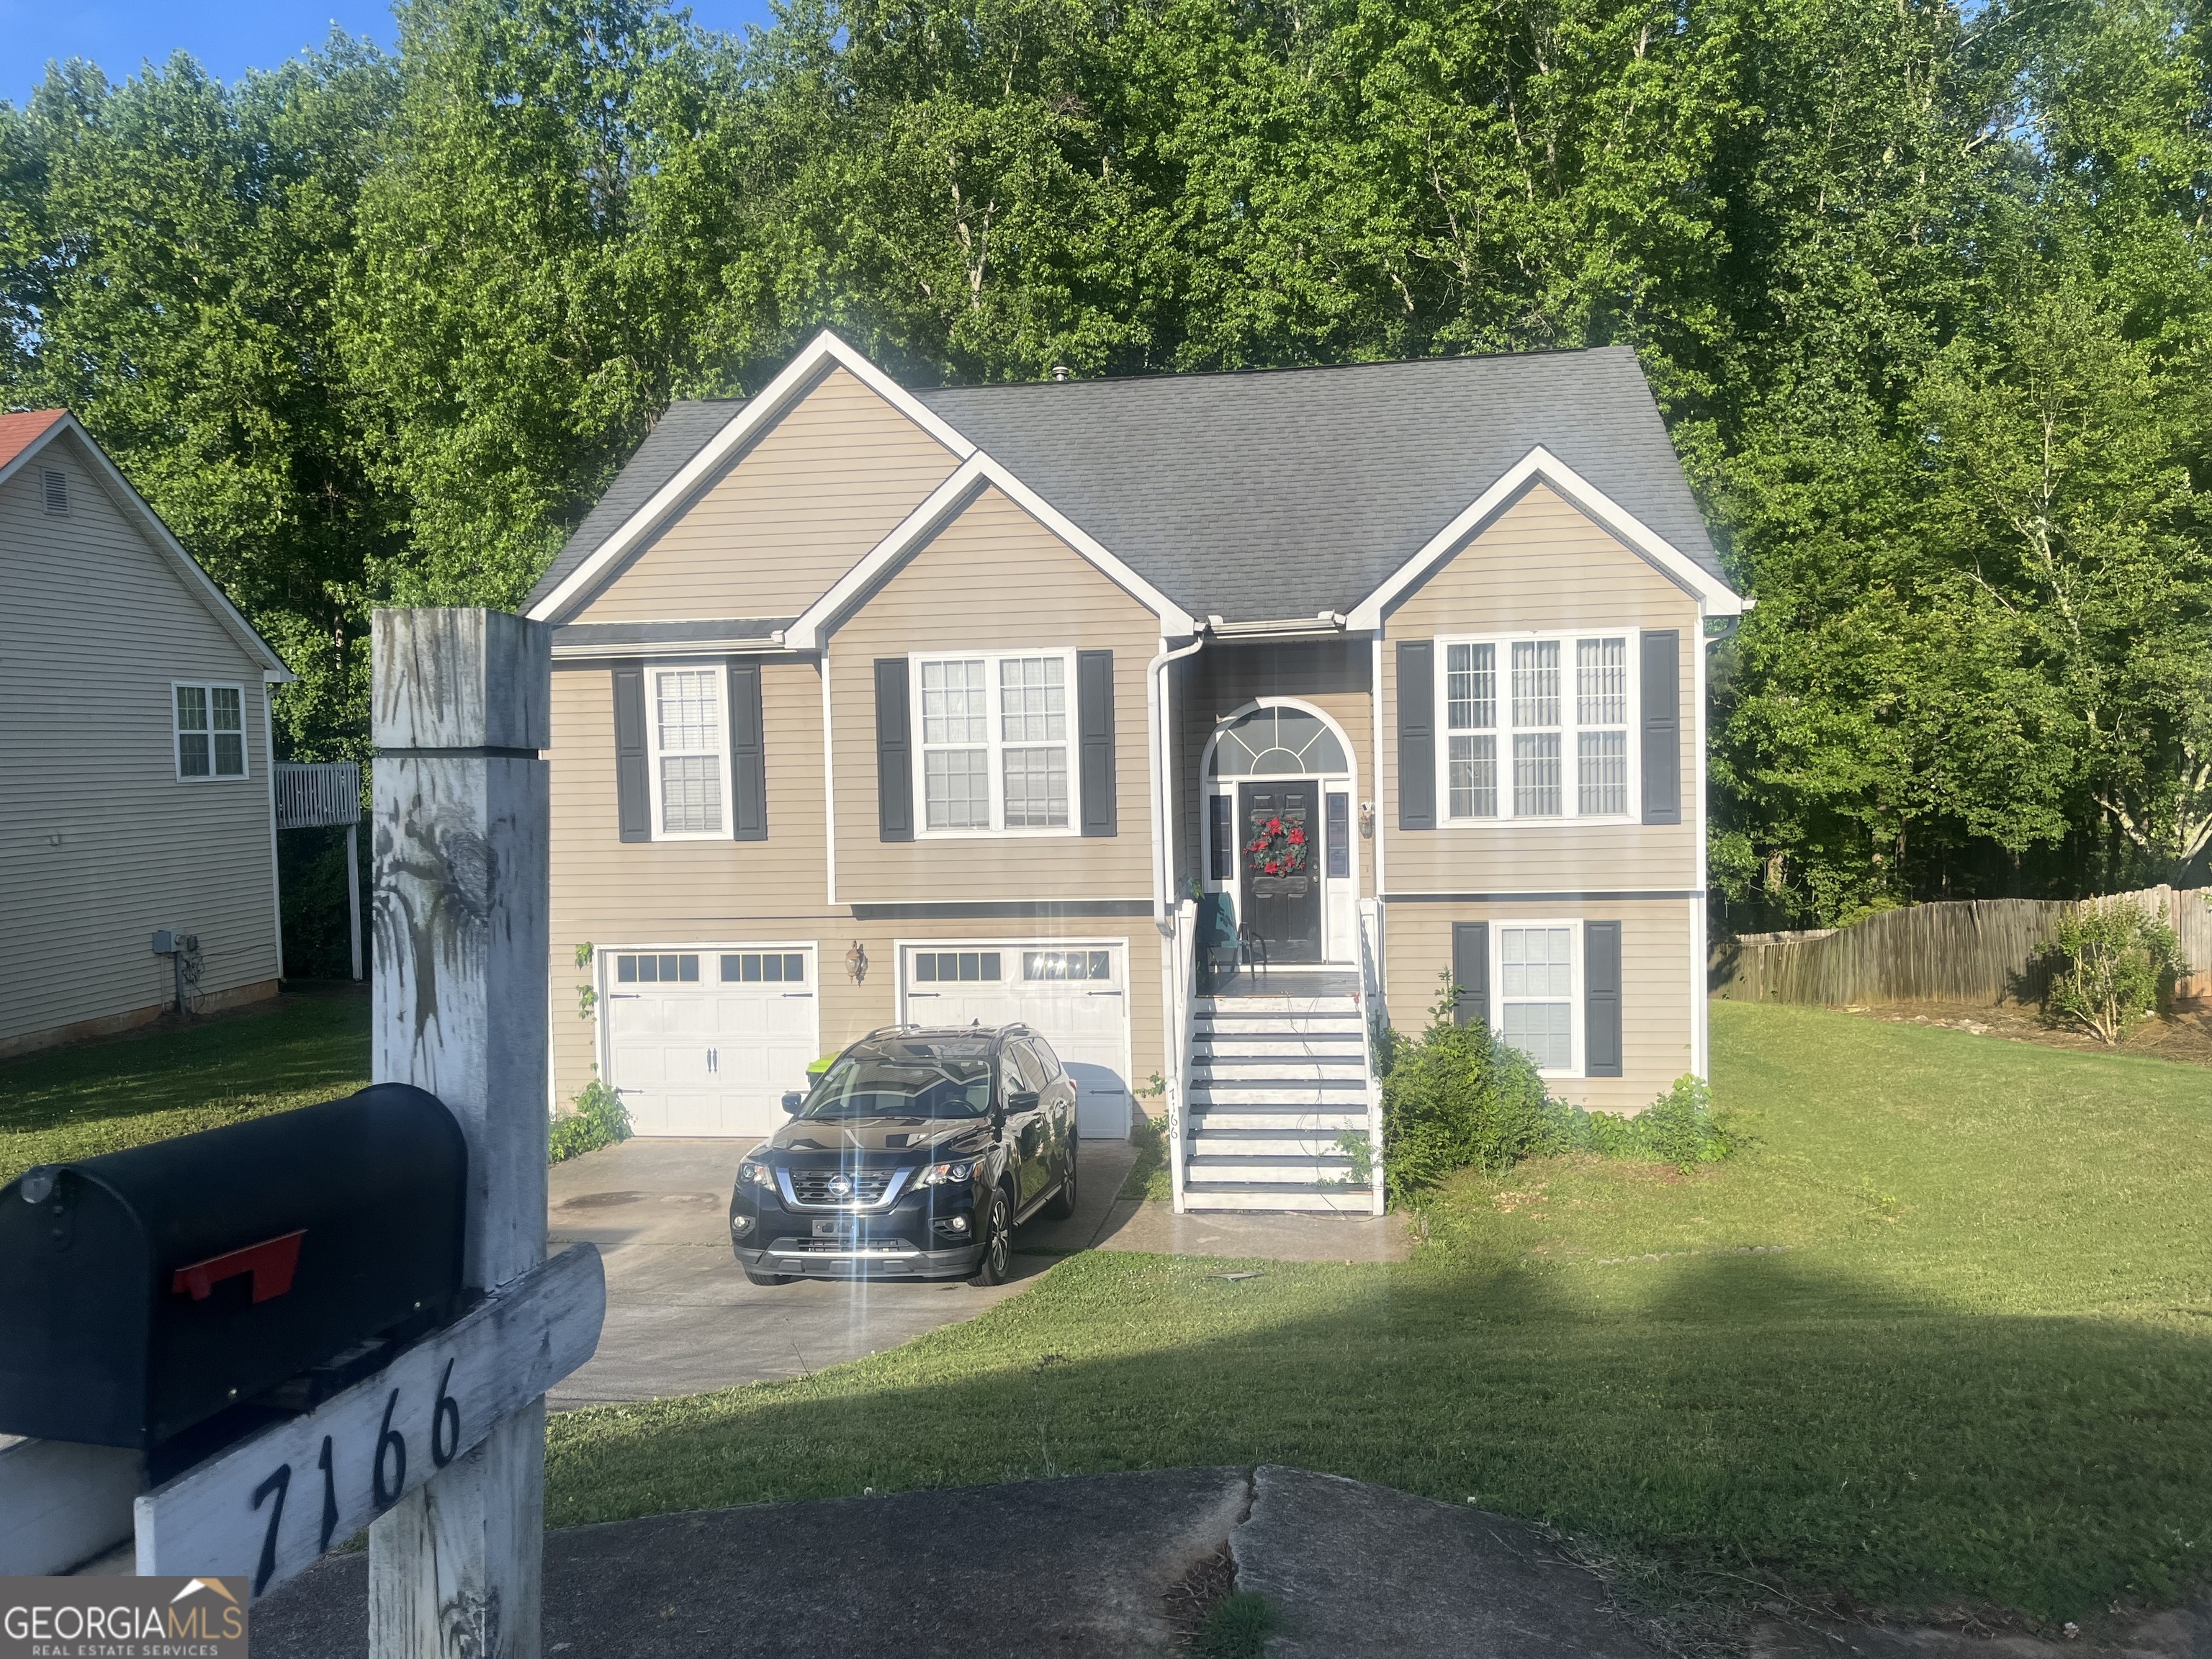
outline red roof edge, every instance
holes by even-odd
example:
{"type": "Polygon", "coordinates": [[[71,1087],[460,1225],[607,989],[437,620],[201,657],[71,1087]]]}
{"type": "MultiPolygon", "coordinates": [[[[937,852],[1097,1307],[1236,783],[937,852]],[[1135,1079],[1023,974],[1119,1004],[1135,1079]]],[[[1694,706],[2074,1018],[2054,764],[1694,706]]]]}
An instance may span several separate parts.
{"type": "Polygon", "coordinates": [[[0,415],[0,468],[4,468],[66,416],[67,410],[57,408],[46,410],[0,415]]]}

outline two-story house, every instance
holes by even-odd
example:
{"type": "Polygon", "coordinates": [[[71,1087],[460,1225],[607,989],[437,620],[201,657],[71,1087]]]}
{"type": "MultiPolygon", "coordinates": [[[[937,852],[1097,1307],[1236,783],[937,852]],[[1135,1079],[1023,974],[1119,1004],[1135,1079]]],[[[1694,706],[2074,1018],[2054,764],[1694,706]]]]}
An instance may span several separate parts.
{"type": "Polygon", "coordinates": [[[811,1059],[885,1024],[1028,1021],[1079,1080],[1085,1135],[1125,1135],[1133,1092],[1158,1077],[1174,1114],[1177,1192],[1188,1205],[1370,1208],[1380,1188],[1347,1185],[1376,1118],[1362,1022],[1382,1008],[1417,1029],[1450,971],[1461,1011],[1532,1055],[1557,1093],[1590,1106],[1634,1110],[1705,1061],[1703,781],[1705,622],[1740,612],[1632,353],[1622,349],[1277,371],[911,391],[825,333],[750,399],[672,406],[553,564],[526,607],[554,625],[553,889],[556,983],[597,991],[595,1018],[556,1017],[556,1096],[571,1097],[598,1067],[648,1135],[761,1135],[811,1059]],[[1256,960],[1226,982],[1198,958],[1196,894],[1220,895],[1256,960]]]}
{"type": "Polygon", "coordinates": [[[276,994],[281,970],[269,692],[294,677],[70,414],[59,409],[0,415],[0,907],[8,946],[0,956],[0,1055],[125,1030],[176,1007],[206,1012],[276,994]]]}

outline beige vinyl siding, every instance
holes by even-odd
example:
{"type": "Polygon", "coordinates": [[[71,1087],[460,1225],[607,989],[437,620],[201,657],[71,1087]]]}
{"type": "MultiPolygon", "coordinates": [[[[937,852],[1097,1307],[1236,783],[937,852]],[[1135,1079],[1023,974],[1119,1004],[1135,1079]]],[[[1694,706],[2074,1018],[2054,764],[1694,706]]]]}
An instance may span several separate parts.
{"type": "Polygon", "coordinates": [[[796,616],[805,611],[917,506],[958,464],[948,451],[846,370],[838,367],[811,389],[582,609],[562,620],[596,623],[796,616]]]}
{"type": "MultiPolygon", "coordinates": [[[[999,901],[1053,898],[1149,898],[1151,888],[1145,672],[1159,640],[1156,617],[995,489],[988,490],[877,589],[830,639],[836,781],[836,895],[841,902],[999,901]],[[908,843],[886,843],[878,839],[873,663],[878,658],[1023,649],[1111,649],[1115,654],[1117,836],[1087,839],[1078,835],[921,836],[908,843]]],[[[1080,794],[1071,754],[1071,816],[1080,794]]]]}
{"type": "Polygon", "coordinates": [[[263,671],[100,483],[92,458],[63,435],[0,489],[0,915],[6,916],[6,950],[0,953],[0,1044],[14,1044],[43,1032],[161,1007],[172,999],[171,963],[150,953],[151,933],[170,925],[199,935],[203,969],[198,990],[207,999],[275,981],[278,974],[263,671]],[[174,771],[172,681],[240,685],[248,773],[244,780],[179,781],[174,771]],[[59,465],[69,476],[70,514],[43,511],[41,471],[59,465]]]}
{"type": "MultiPolygon", "coordinates": [[[[1132,1087],[1142,1087],[1152,1073],[1167,1069],[1163,1042],[1159,938],[1148,915],[1060,919],[943,918],[856,921],[848,914],[820,909],[807,918],[782,914],[673,918],[668,915],[605,919],[592,937],[603,954],[627,945],[698,946],[754,943],[813,943],[819,965],[818,1002],[822,1052],[834,1053],[867,1032],[897,1021],[898,945],[940,939],[1018,945],[1126,940],[1132,1087]],[[869,960],[865,981],[854,981],[845,964],[854,943],[861,944],[869,960]]],[[[579,1016],[578,988],[593,983],[593,970],[574,966],[574,940],[562,933],[557,916],[551,964],[556,1098],[563,1110],[592,1078],[597,1060],[598,1022],[579,1016]]]]}
{"type": "Polygon", "coordinates": [[[1389,893],[1587,890],[1680,890],[1702,884],[1697,847],[1694,750],[1698,736],[1694,653],[1700,648],[1701,621],[1695,599],[1549,489],[1540,485],[1528,492],[1403,600],[1386,619],[1383,660],[1385,806],[1378,810],[1386,837],[1385,879],[1389,893]],[[1644,629],[1679,629],[1683,823],[1668,826],[1529,823],[1402,830],[1396,826],[1396,641],[1442,636],[1583,629],[1632,632],[1644,629]]]}
{"type": "Polygon", "coordinates": [[[1374,799],[1370,646],[1363,638],[1344,641],[1294,641],[1208,646],[1186,665],[1174,688],[1178,775],[1176,891],[1186,894],[1188,878],[1205,878],[1204,763],[1206,744],[1218,723],[1261,697],[1292,700],[1320,710],[1335,721],[1348,739],[1357,775],[1353,785],[1354,874],[1360,894],[1371,894],[1371,843],[1357,838],[1358,802],[1374,799]]]}
{"type": "MultiPolygon", "coordinates": [[[[1478,904],[1396,902],[1386,907],[1387,1004],[1393,1025],[1411,1034],[1424,1027],[1439,992],[1439,976],[1451,966],[1451,927],[1457,922],[1487,921],[1493,926],[1539,921],[1620,921],[1622,925],[1623,1076],[1618,1079],[1557,1079],[1547,1082],[1553,1094],[1587,1107],[1633,1112],[1648,1104],[1692,1067],[1694,997],[1701,993],[1702,966],[1692,959],[1692,932],[1698,900],[1563,901],[1478,904]]],[[[1573,1012],[1579,1031],[1585,1011],[1579,1001],[1573,1012]]]]}

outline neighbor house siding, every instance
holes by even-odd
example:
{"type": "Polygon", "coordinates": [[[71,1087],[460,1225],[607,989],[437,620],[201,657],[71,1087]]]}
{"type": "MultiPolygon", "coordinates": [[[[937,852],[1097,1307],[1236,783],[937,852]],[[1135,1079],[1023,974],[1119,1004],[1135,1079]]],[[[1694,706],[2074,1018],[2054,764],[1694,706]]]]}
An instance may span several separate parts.
{"type": "MultiPolygon", "coordinates": [[[[1694,998],[1702,994],[1701,966],[1693,960],[1692,933],[1698,900],[1543,900],[1532,902],[1459,904],[1400,902],[1388,906],[1385,948],[1389,1013],[1394,1026],[1410,1034],[1424,1026],[1440,991],[1442,975],[1450,968],[1453,923],[1615,921],[1621,924],[1623,1074],[1618,1078],[1560,1078],[1547,1081],[1553,1094],[1586,1107],[1633,1111],[1649,1104],[1678,1077],[1693,1069],[1694,998]]],[[[1578,1001],[1574,1013],[1579,1030],[1586,1012],[1578,1001]]]]}
{"type": "Polygon", "coordinates": [[[274,992],[278,968],[262,669],[100,485],[93,459],[66,434],[54,440],[0,490],[0,914],[6,915],[7,950],[0,955],[0,1048],[27,1046],[78,1027],[155,1014],[172,1000],[172,964],[149,950],[152,932],[172,926],[200,938],[202,1004],[222,1005],[258,988],[274,992]],[[243,780],[179,781],[174,771],[172,683],[182,679],[240,685],[248,773],[243,780]],[[43,511],[41,471],[57,465],[69,474],[68,515],[43,511]]]}
{"type": "Polygon", "coordinates": [[[1694,793],[1695,745],[1700,735],[1695,701],[1701,622],[1696,600],[1547,488],[1538,486],[1520,499],[1401,602],[1386,618],[1382,672],[1385,742],[1381,818],[1388,894],[1584,890],[1684,890],[1700,884],[1694,793]],[[1462,635],[1495,635],[1572,629],[1628,633],[1646,629],[1678,630],[1683,811],[1680,824],[1528,823],[1450,826],[1431,830],[1398,828],[1395,733],[1398,714],[1396,641],[1462,635]]]}
{"type": "Polygon", "coordinates": [[[957,465],[952,454],[842,368],[834,369],[779,420],[582,609],[563,620],[597,623],[798,616],[916,507],[957,465]]]}
{"type": "Polygon", "coordinates": [[[841,902],[994,901],[1069,898],[1149,899],[1151,887],[1146,667],[1158,648],[1157,618],[1004,495],[989,489],[878,587],[833,634],[829,642],[836,776],[836,896],[841,902]],[[876,659],[1018,649],[1110,649],[1114,654],[1116,833],[1113,837],[966,836],[888,843],[879,839],[873,665],[876,659]]]}

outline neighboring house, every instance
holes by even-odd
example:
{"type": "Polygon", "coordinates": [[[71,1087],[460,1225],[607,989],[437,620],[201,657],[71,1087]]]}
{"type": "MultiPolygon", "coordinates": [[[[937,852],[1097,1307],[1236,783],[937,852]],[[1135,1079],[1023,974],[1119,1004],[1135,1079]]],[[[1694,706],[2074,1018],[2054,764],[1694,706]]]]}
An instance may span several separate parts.
{"type": "Polygon", "coordinates": [[[1625,349],[1269,372],[909,391],[826,333],[751,399],[671,408],[531,595],[528,614],[554,623],[553,901],[556,1003],[579,979],[599,994],[599,1018],[556,1018],[556,1094],[571,1098],[599,1066],[651,1135],[759,1135],[809,1060],[891,1022],[1029,1020],[1081,1080],[1084,1133],[1125,1134],[1131,1087],[1158,1076],[1183,1123],[1177,1190],[1191,1205],[1370,1208],[1339,1131],[1376,1122],[1361,1019],[1382,996],[1400,1028],[1419,1030],[1448,969],[1464,988],[1458,1008],[1535,1056],[1556,1093],[1592,1106],[1634,1109],[1705,1063],[1703,722],[1705,622],[1740,613],[1633,355],[1625,349]],[[1274,1003],[1190,995],[1194,885],[1224,898],[1268,951],[1274,1003]],[[1275,817],[1304,828],[1305,869],[1268,877],[1243,850],[1275,817]],[[580,942],[597,947],[588,977],[568,966],[580,942]]]}
{"type": "Polygon", "coordinates": [[[188,1008],[203,1012],[272,995],[278,990],[280,937],[270,788],[269,687],[294,678],[70,415],[54,409],[0,416],[0,1054],[123,1030],[173,1008],[181,982],[188,1008]],[[180,957],[154,953],[157,930],[196,940],[180,957]]]}

